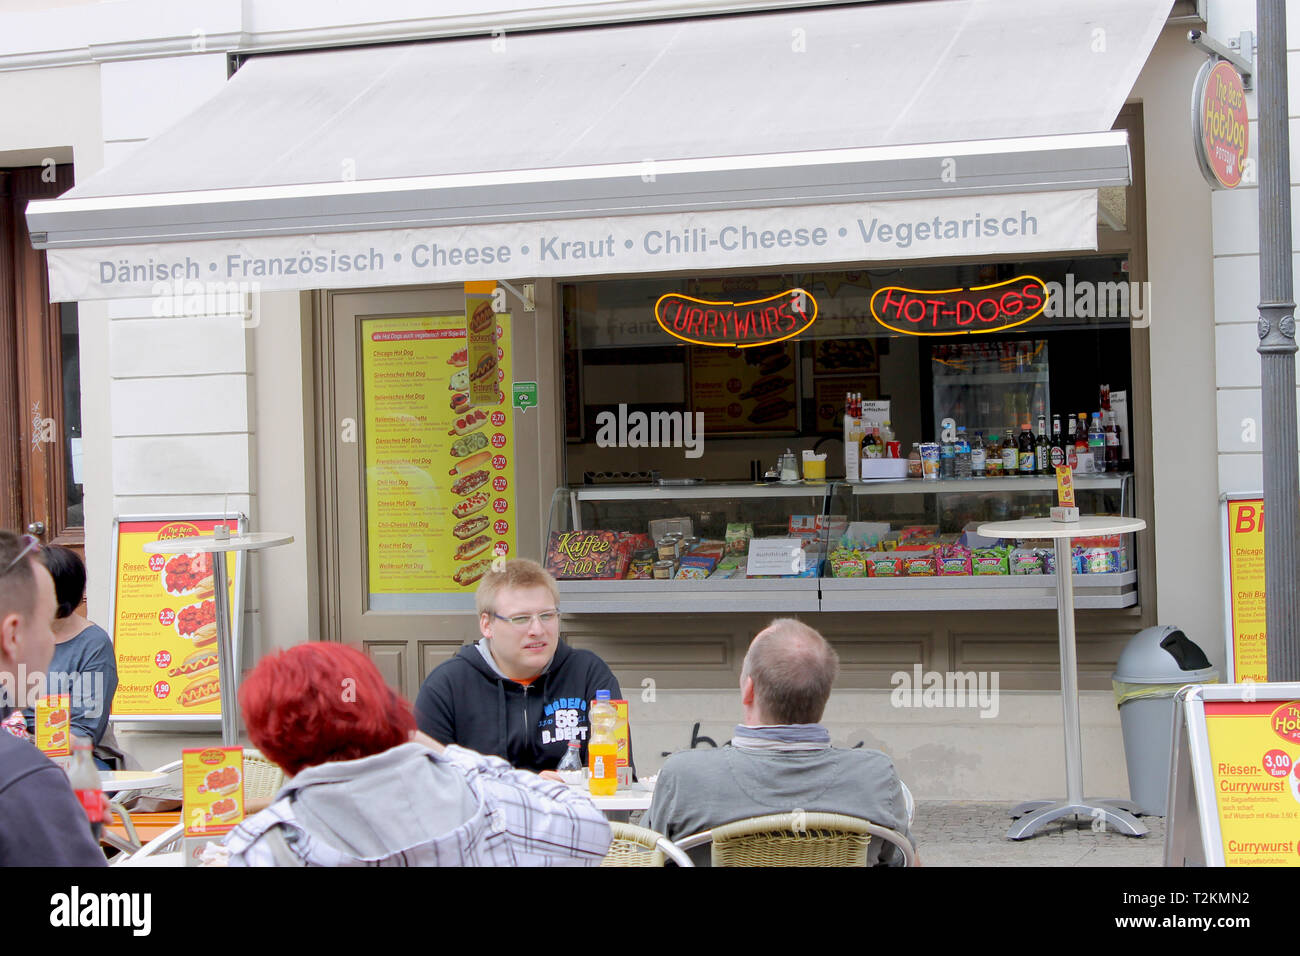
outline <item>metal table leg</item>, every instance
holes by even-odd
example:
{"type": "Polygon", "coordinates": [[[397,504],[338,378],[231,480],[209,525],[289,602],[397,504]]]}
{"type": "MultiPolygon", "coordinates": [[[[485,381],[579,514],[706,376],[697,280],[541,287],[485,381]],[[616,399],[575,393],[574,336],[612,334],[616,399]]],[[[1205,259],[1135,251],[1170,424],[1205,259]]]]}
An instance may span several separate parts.
{"type": "Polygon", "coordinates": [[[1091,822],[1099,820],[1127,835],[1143,836],[1149,831],[1118,801],[1086,801],[1083,796],[1081,732],[1078,694],[1074,618],[1071,548],[1070,538],[1056,538],[1054,542],[1058,609],[1058,620],[1067,794],[1064,801],[1027,801],[1018,805],[1012,812],[1013,817],[1024,813],[1008,830],[1007,838],[1018,840],[1030,837],[1045,824],[1068,816],[1083,817],[1091,822]]]}
{"type": "Polygon", "coordinates": [[[225,552],[212,552],[215,612],[218,641],[218,665],[221,690],[221,722],[223,746],[234,746],[238,744],[239,726],[239,717],[229,601],[228,579],[225,552]]]}

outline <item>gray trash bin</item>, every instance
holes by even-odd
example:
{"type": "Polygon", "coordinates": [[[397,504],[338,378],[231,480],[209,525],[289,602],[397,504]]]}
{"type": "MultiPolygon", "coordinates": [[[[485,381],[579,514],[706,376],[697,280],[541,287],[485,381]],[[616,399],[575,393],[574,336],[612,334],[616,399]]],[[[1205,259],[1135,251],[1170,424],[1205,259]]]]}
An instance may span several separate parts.
{"type": "Polygon", "coordinates": [[[1165,816],[1167,806],[1174,713],[1174,695],[1181,686],[1196,683],[1218,683],[1218,673],[1199,646],[1186,637],[1181,628],[1172,624],[1146,628],[1135,635],[1119,657],[1112,681],[1121,721],[1131,798],[1143,814],[1165,816]]]}

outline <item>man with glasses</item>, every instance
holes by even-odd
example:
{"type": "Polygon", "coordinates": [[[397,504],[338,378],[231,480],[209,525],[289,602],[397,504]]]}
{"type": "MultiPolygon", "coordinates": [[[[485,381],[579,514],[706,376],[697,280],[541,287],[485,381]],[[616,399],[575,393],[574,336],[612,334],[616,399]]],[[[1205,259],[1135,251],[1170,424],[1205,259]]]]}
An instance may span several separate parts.
{"type": "MultiPolygon", "coordinates": [[[[92,836],[86,815],[73,792],[64,772],[27,741],[0,731],[0,866],[106,866],[106,859],[92,836]]],[[[0,530],[0,721],[7,717],[14,704],[23,704],[30,689],[42,687],[55,644],[52,626],[57,607],[53,579],[37,558],[40,543],[34,538],[0,530]]]]}
{"type": "Polygon", "coordinates": [[[486,754],[500,756],[516,768],[536,771],[555,770],[572,739],[581,743],[584,762],[590,733],[589,708],[598,690],[610,690],[612,699],[622,698],[618,683],[604,661],[590,651],[572,649],[561,640],[557,585],[550,573],[532,560],[514,559],[485,574],[475,595],[482,640],[461,648],[457,655],[432,671],[421,686],[414,708],[419,729],[440,743],[458,745],[486,754]]]}

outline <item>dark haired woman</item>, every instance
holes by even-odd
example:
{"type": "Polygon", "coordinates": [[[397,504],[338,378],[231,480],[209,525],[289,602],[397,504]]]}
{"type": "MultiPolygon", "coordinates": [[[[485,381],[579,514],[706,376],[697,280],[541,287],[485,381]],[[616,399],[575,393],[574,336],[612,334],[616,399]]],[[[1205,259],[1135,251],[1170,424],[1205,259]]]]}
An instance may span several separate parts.
{"type": "MultiPolygon", "coordinates": [[[[75,612],[85,593],[86,573],[84,564],[76,552],[62,546],[50,545],[41,550],[40,557],[53,578],[57,605],[56,618],[52,624],[55,646],[47,674],[45,688],[47,694],[70,694],[71,728],[73,734],[90,739],[95,746],[100,745],[108,726],[109,716],[118,681],[112,642],[106,631],[75,612]]],[[[28,730],[34,737],[34,711],[25,710],[28,730]]],[[[102,769],[113,769],[108,763],[96,757],[96,764],[102,769]]]]}

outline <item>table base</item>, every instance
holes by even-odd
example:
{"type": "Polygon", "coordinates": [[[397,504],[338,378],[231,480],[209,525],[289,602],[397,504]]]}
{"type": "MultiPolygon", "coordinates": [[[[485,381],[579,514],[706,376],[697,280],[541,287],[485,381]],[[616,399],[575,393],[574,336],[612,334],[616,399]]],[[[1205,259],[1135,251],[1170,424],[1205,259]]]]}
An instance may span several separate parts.
{"type": "Polygon", "coordinates": [[[1010,816],[1020,818],[1007,830],[1007,838],[1014,840],[1026,839],[1033,836],[1037,830],[1046,824],[1070,816],[1079,816],[1091,821],[1103,820],[1103,828],[1112,826],[1124,835],[1138,837],[1146,835],[1149,831],[1134,815],[1137,809],[1133,802],[1120,799],[1095,799],[1076,802],[1049,800],[1035,800],[1022,802],[1012,809],[1010,816]]]}

